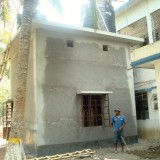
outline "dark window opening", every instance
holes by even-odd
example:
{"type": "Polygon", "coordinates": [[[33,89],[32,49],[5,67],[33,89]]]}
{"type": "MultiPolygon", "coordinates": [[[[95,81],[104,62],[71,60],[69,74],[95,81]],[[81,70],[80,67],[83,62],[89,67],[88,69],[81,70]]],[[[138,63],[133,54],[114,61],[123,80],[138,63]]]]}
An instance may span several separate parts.
{"type": "Polygon", "coordinates": [[[145,37],[144,39],[143,46],[150,44],[149,43],[149,37],[145,37]]]}
{"type": "Polygon", "coordinates": [[[160,40],[159,39],[159,33],[156,33],[156,41],[160,40]]]}
{"type": "Polygon", "coordinates": [[[155,42],[160,40],[160,37],[158,31],[156,31],[152,32],[152,33],[154,41],[155,42]]]}
{"type": "Polygon", "coordinates": [[[67,47],[73,47],[73,41],[71,40],[67,40],[67,47]]]}
{"type": "Polygon", "coordinates": [[[108,45],[103,45],[103,51],[108,51],[108,45]]]}
{"type": "Polygon", "coordinates": [[[155,39],[156,41],[160,40],[159,33],[155,33],[155,39]]]}
{"type": "Polygon", "coordinates": [[[102,126],[103,124],[103,107],[104,99],[104,95],[82,95],[82,116],[83,126],[85,127],[102,126]]]}
{"type": "Polygon", "coordinates": [[[136,104],[136,110],[137,118],[138,120],[142,120],[149,119],[149,115],[148,104],[148,99],[147,92],[140,92],[142,93],[137,93],[135,94],[136,104]]]}

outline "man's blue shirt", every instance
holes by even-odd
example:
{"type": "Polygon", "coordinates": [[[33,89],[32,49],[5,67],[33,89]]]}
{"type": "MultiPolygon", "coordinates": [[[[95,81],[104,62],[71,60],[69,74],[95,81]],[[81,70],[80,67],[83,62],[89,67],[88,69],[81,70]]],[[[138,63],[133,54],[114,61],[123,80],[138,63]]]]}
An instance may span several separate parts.
{"type": "Polygon", "coordinates": [[[125,116],[124,115],[120,115],[120,117],[117,117],[115,114],[112,118],[111,122],[113,126],[113,130],[116,131],[118,131],[120,127],[122,127],[124,123],[126,123],[127,122],[125,116]]]}

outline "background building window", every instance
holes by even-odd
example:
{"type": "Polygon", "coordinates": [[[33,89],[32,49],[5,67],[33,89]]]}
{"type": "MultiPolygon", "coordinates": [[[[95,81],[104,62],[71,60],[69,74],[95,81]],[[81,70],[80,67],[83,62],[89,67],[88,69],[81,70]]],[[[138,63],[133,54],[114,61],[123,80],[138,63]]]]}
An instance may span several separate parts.
{"type": "Polygon", "coordinates": [[[137,93],[135,94],[136,102],[136,108],[137,118],[138,120],[142,120],[149,119],[149,115],[148,104],[148,99],[147,92],[139,92],[141,93],[137,93]]]}

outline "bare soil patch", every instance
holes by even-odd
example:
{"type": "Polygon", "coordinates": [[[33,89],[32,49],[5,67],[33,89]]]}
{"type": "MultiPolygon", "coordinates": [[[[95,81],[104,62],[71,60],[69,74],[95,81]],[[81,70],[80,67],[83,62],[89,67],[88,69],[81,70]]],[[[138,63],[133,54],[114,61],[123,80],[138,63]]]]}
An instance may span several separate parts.
{"type": "Polygon", "coordinates": [[[152,146],[147,149],[149,150],[137,150],[131,151],[131,154],[133,154],[140,157],[140,158],[153,159],[159,158],[160,160],[160,144],[159,146],[153,147],[152,146]]]}
{"type": "Polygon", "coordinates": [[[5,153],[5,149],[7,148],[4,147],[2,148],[0,148],[0,160],[4,160],[5,153]]]}

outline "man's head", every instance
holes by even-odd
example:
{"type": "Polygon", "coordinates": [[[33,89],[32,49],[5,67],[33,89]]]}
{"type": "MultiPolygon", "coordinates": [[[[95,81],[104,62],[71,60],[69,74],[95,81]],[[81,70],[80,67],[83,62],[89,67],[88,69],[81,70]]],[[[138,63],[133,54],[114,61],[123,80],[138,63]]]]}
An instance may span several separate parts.
{"type": "Polygon", "coordinates": [[[117,108],[113,111],[115,111],[115,113],[117,116],[120,115],[120,110],[121,109],[117,108]]]}

